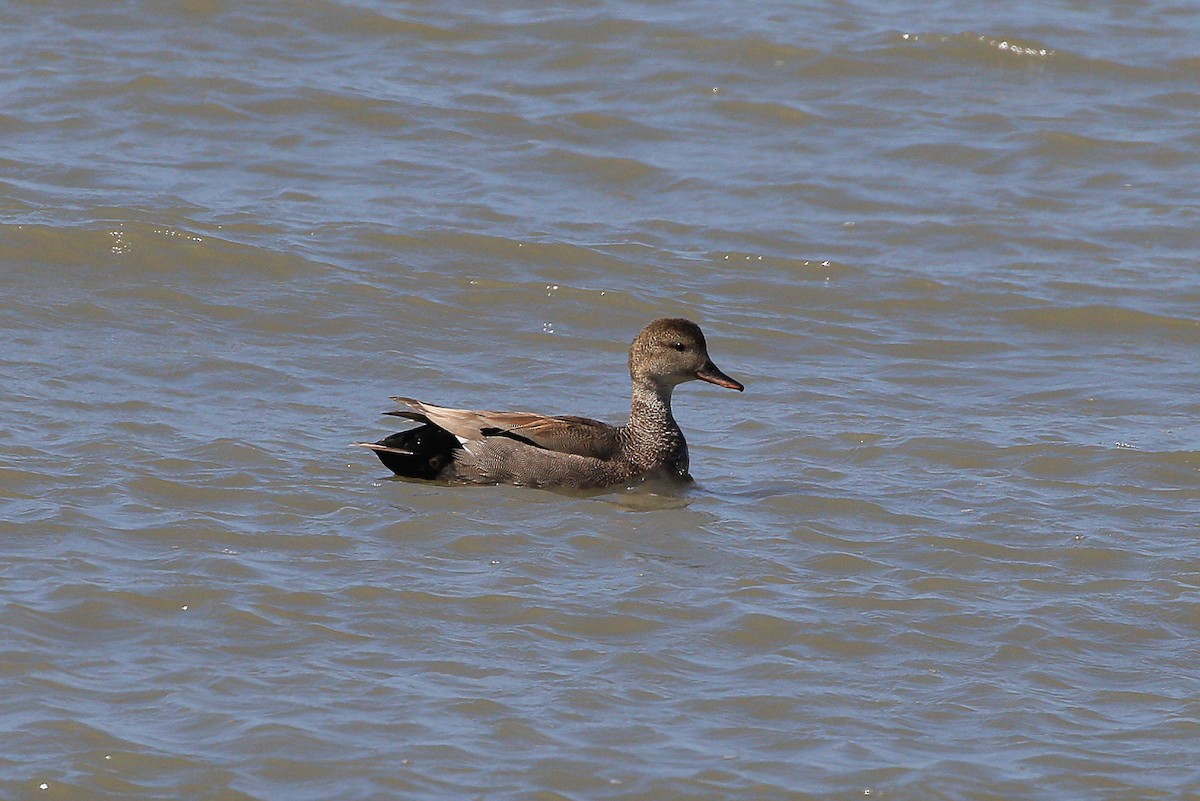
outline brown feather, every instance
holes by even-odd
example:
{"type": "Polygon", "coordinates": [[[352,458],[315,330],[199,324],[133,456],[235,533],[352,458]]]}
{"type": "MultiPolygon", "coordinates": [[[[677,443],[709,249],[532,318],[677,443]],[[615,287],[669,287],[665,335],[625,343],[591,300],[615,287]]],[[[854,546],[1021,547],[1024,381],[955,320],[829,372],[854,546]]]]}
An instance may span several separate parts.
{"type": "Polygon", "coordinates": [[[556,417],[526,412],[476,411],[442,407],[403,397],[393,397],[395,401],[405,404],[416,411],[396,411],[389,414],[432,423],[467,441],[478,441],[490,436],[507,436],[549,451],[605,459],[610,458],[618,447],[617,428],[596,420],[577,416],[556,417]]]}

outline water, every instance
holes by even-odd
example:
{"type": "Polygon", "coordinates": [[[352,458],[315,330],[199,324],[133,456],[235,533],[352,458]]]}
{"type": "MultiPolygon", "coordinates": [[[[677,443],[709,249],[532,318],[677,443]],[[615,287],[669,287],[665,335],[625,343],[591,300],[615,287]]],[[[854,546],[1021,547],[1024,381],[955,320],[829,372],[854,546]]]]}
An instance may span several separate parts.
{"type": "Polygon", "coordinates": [[[1032,4],[973,10],[957,3],[683,4],[241,4],[192,0],[182,3],[7,4],[0,13],[0,281],[0,601],[0,796],[17,799],[404,799],[1200,798],[1200,596],[1200,407],[1196,179],[1200,19],[1188,3],[1032,4]],[[626,410],[625,347],[644,322],[668,314],[701,321],[717,364],[748,386],[745,395],[689,384],[676,397],[699,485],[681,496],[617,492],[591,498],[507,488],[457,489],[395,481],[351,441],[390,434],[387,396],[618,419],[626,410]]]}

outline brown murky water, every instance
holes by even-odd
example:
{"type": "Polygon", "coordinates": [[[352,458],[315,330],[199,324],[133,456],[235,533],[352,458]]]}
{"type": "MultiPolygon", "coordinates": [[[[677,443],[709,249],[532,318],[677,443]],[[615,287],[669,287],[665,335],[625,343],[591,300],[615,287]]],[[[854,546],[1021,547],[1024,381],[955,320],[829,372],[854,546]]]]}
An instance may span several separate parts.
{"type": "Polygon", "coordinates": [[[0,280],[0,796],[16,799],[1056,799],[1200,798],[1200,380],[1197,14],[1186,4],[1014,5],[975,16],[952,3],[671,5],[246,4],[194,3],[7,4],[0,13],[0,280]],[[348,442],[390,434],[387,396],[403,392],[435,402],[620,418],[626,411],[625,347],[645,321],[668,314],[700,320],[717,363],[748,386],[744,396],[689,384],[676,397],[699,485],[680,496],[627,491],[588,497],[501,488],[455,489],[397,481],[348,442]]]}

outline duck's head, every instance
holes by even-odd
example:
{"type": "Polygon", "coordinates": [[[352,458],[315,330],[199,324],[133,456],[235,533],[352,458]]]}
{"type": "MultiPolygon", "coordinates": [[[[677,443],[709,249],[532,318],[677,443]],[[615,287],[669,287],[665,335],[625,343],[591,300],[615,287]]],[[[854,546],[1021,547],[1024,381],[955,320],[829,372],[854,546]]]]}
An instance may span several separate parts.
{"type": "Polygon", "coordinates": [[[634,382],[648,381],[668,389],[687,381],[698,379],[724,387],[742,391],[743,385],[725,374],[716,367],[708,355],[705,338],[699,326],[689,320],[681,318],[661,318],[650,323],[640,332],[631,345],[629,356],[629,370],[634,382]]]}

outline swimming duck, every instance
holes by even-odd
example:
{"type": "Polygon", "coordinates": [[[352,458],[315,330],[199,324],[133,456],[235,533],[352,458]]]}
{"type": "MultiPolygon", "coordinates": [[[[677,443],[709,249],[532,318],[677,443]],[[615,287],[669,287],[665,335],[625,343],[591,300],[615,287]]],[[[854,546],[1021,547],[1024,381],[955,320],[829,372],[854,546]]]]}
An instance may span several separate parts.
{"type": "Polygon", "coordinates": [[[534,413],[482,411],[447,408],[406,397],[392,398],[407,408],[386,413],[422,424],[373,443],[354,443],[373,450],[385,466],[403,477],[481,485],[508,484],[521,486],[587,489],[608,487],[653,477],[684,482],[691,481],[686,440],[671,412],[672,391],[679,384],[696,379],[742,392],[744,386],[718,369],[708,355],[705,338],[698,324],[682,318],[661,318],[649,323],[631,343],[628,364],[633,387],[630,420],[620,427],[579,416],[548,416],[534,413]]]}

